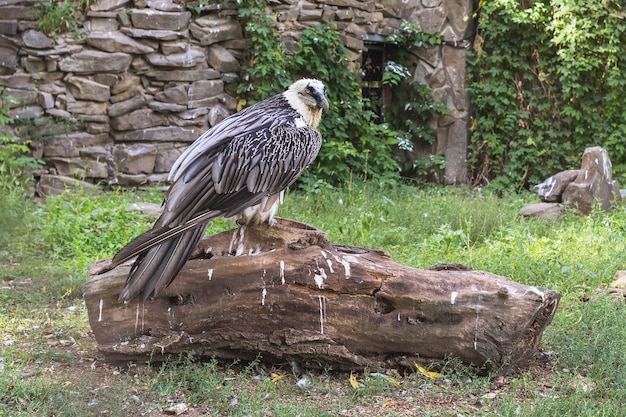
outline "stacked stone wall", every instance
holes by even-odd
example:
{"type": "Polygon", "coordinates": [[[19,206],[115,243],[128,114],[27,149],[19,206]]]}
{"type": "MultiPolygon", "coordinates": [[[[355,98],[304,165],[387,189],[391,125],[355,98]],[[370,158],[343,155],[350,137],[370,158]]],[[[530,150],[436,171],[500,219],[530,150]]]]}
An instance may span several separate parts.
{"type": "MultiPolygon", "coordinates": [[[[170,0],[103,0],[92,5],[81,19],[85,35],[77,39],[70,32],[53,39],[39,32],[34,12],[37,0],[0,0],[0,83],[4,88],[2,95],[18,98],[19,104],[9,104],[11,118],[34,121],[48,116],[61,125],[65,117],[82,120],[79,127],[43,142],[34,137],[34,155],[47,163],[40,176],[55,175],[130,186],[165,181],[170,167],[185,147],[206,130],[236,110],[239,101],[229,92],[228,85],[237,81],[246,50],[246,41],[235,9],[224,9],[222,0],[211,1],[199,15],[192,13],[181,4],[170,0]]],[[[465,43],[471,4],[470,0],[385,0],[377,1],[345,0],[275,0],[271,7],[287,46],[295,47],[301,31],[324,20],[335,22],[356,66],[360,66],[361,51],[365,48],[364,39],[368,34],[387,35],[398,29],[402,20],[419,22],[423,30],[440,32],[446,41],[445,45],[415,50],[414,78],[431,87],[435,99],[446,104],[452,112],[431,122],[437,130],[437,144],[426,152],[444,154],[448,160],[445,182],[465,182],[465,157],[467,138],[467,96],[465,92],[465,43]]]]}

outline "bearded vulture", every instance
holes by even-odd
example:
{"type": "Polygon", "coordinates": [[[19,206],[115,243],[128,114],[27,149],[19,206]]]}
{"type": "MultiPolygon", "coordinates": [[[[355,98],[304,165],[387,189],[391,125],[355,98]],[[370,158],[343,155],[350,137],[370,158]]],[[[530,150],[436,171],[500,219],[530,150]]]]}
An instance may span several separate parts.
{"type": "Polygon", "coordinates": [[[321,146],[322,138],[317,129],[323,110],[329,109],[323,83],[314,79],[302,79],[295,82],[284,92],[267,99],[228,117],[200,136],[175,162],[168,178],[173,182],[166,195],[162,214],[151,229],[133,240],[115,255],[112,262],[114,267],[137,256],[120,296],[120,301],[129,301],[138,296],[144,299],[155,297],[173,281],[188,259],[207,229],[210,220],[219,217],[240,217],[239,224],[272,224],[274,215],[284,192],[314,160],[321,146]]]}

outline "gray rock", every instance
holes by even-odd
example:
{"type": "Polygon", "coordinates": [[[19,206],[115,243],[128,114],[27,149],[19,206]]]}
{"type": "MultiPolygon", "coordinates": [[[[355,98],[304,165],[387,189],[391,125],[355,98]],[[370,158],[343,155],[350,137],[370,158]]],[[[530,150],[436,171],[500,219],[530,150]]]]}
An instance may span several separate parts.
{"type": "Polygon", "coordinates": [[[154,52],[155,49],[131,38],[118,31],[113,31],[111,32],[92,32],[85,38],[85,42],[89,45],[107,52],[123,52],[133,54],[145,54],[154,52]]]}
{"type": "Polygon", "coordinates": [[[85,100],[90,100],[98,102],[107,102],[110,97],[110,87],[82,77],[71,76],[67,80],[69,90],[75,98],[85,100]]]}
{"type": "Polygon", "coordinates": [[[157,70],[153,70],[146,73],[146,76],[159,81],[174,81],[191,82],[200,80],[215,79],[219,78],[221,75],[219,72],[212,69],[204,69],[200,70],[177,70],[173,71],[157,70]]]}
{"type": "Polygon", "coordinates": [[[184,3],[180,4],[176,3],[171,0],[138,0],[134,3],[140,8],[140,4],[145,3],[145,4],[142,8],[148,8],[157,10],[161,11],[172,12],[179,12],[184,11],[184,3]]]}
{"type": "Polygon", "coordinates": [[[63,176],[79,178],[107,178],[108,174],[107,163],[100,161],[81,158],[70,158],[52,157],[47,159],[47,162],[51,164],[59,175],[63,176]]]}
{"type": "Polygon", "coordinates": [[[116,84],[111,87],[111,93],[115,95],[119,94],[131,89],[141,86],[141,82],[140,77],[133,75],[128,75],[120,79],[116,84]]]}
{"type": "Polygon", "coordinates": [[[555,202],[559,203],[562,202],[562,195],[566,187],[577,178],[580,172],[579,170],[567,170],[556,174],[548,178],[543,182],[533,187],[533,191],[538,194],[543,202],[555,202]]]}
{"type": "Polygon", "coordinates": [[[19,48],[13,40],[0,36],[0,74],[10,74],[14,73],[18,65],[18,58],[17,53],[19,48]]]}
{"type": "Polygon", "coordinates": [[[146,102],[145,96],[141,95],[137,95],[127,100],[112,104],[108,108],[108,115],[112,117],[116,117],[130,112],[139,108],[143,107],[146,102]]]}
{"type": "Polygon", "coordinates": [[[91,50],[86,50],[62,59],[59,63],[59,70],[66,72],[70,72],[82,74],[104,73],[111,72],[118,72],[122,73],[128,70],[132,59],[131,55],[124,53],[109,53],[91,50]]]}
{"type": "Polygon", "coordinates": [[[214,126],[230,115],[230,112],[224,106],[218,105],[211,108],[209,112],[208,119],[209,124],[212,128],[214,126]]]}
{"type": "Polygon", "coordinates": [[[126,210],[129,212],[138,212],[151,217],[155,217],[155,218],[159,216],[162,210],[162,204],[143,202],[138,202],[136,203],[132,203],[127,206],[126,210]]]}
{"type": "Polygon", "coordinates": [[[18,26],[18,21],[16,20],[0,20],[0,35],[16,36],[17,32],[18,26]]]}
{"type": "Polygon", "coordinates": [[[154,97],[155,100],[172,104],[184,105],[186,109],[188,101],[188,93],[186,88],[182,85],[178,85],[173,87],[165,89],[161,92],[156,94],[154,97]]]}
{"type": "Polygon", "coordinates": [[[90,5],[90,10],[99,12],[104,11],[109,11],[118,9],[124,7],[130,3],[130,0],[101,0],[90,5]]]}
{"type": "Polygon", "coordinates": [[[78,100],[67,101],[66,110],[72,114],[89,115],[105,115],[107,112],[107,103],[102,102],[98,102],[78,100]]]}
{"type": "Polygon", "coordinates": [[[186,11],[182,12],[166,12],[149,9],[132,9],[131,14],[131,22],[135,28],[153,30],[164,30],[179,31],[188,25],[191,17],[191,13],[186,11]]]}
{"type": "Polygon", "coordinates": [[[230,51],[223,47],[219,45],[214,45],[208,49],[207,59],[208,63],[216,70],[223,73],[234,72],[238,72],[240,69],[240,64],[230,51]]]}
{"type": "Polygon", "coordinates": [[[163,30],[149,30],[134,28],[123,27],[119,30],[125,34],[133,38],[145,38],[158,40],[163,41],[169,41],[179,39],[183,39],[188,37],[188,30],[181,31],[163,30]]]}
{"type": "Polygon", "coordinates": [[[207,98],[212,98],[221,94],[224,92],[224,83],[220,80],[200,80],[193,83],[189,86],[188,95],[190,101],[201,100],[207,98]]]}
{"type": "Polygon", "coordinates": [[[22,37],[25,46],[30,48],[41,49],[52,48],[55,44],[54,40],[50,38],[43,33],[39,31],[32,30],[24,33],[22,37]]]}
{"type": "Polygon", "coordinates": [[[183,111],[187,109],[187,106],[185,105],[170,103],[163,102],[155,100],[148,102],[148,107],[153,110],[160,112],[172,112],[174,113],[183,111]]]}
{"type": "Polygon", "coordinates": [[[145,57],[151,65],[155,66],[164,67],[189,68],[196,66],[198,64],[202,63],[206,61],[204,50],[200,49],[201,48],[189,47],[186,52],[174,54],[166,55],[155,53],[147,54],[145,57]]]}
{"type": "Polygon", "coordinates": [[[112,128],[120,131],[125,131],[160,126],[162,125],[165,119],[163,115],[155,113],[150,109],[144,109],[139,109],[127,114],[120,116],[111,118],[110,125],[112,128]]]}
{"type": "Polygon", "coordinates": [[[520,216],[531,217],[538,217],[543,218],[549,220],[556,221],[559,217],[563,208],[563,205],[558,203],[550,203],[542,202],[544,203],[529,204],[525,205],[518,213],[520,216]]]}
{"type": "Polygon", "coordinates": [[[171,126],[169,127],[157,127],[131,131],[114,135],[115,139],[122,142],[193,142],[199,135],[198,129],[194,129],[171,126]]]}
{"type": "Polygon", "coordinates": [[[240,39],[243,37],[242,33],[242,29],[238,21],[228,18],[219,18],[212,16],[205,16],[195,20],[196,21],[190,24],[190,30],[193,37],[200,41],[201,45],[211,45],[215,43],[233,39],[240,39]]]}
{"type": "Polygon", "coordinates": [[[612,180],[612,165],[606,150],[600,147],[586,148],[584,152],[580,171],[576,179],[568,185],[563,193],[562,198],[564,204],[575,207],[583,214],[589,215],[597,202],[603,210],[607,210],[617,203],[621,202],[621,196],[618,183],[612,180]]]}
{"type": "Polygon", "coordinates": [[[114,155],[118,170],[124,173],[133,175],[140,174],[148,174],[153,172],[154,168],[155,157],[157,152],[156,146],[148,144],[135,144],[131,145],[117,145],[114,150],[114,155]]]}
{"type": "Polygon", "coordinates": [[[99,188],[91,183],[73,178],[58,175],[42,174],[36,185],[36,194],[42,197],[47,197],[58,196],[67,191],[67,190],[80,191],[90,194],[95,194],[101,191],[99,188]]]}
{"type": "Polygon", "coordinates": [[[2,92],[2,96],[10,96],[14,98],[17,102],[13,103],[9,102],[2,102],[3,106],[10,108],[14,108],[32,105],[38,103],[38,96],[36,91],[32,89],[25,89],[5,88],[2,92]]]}

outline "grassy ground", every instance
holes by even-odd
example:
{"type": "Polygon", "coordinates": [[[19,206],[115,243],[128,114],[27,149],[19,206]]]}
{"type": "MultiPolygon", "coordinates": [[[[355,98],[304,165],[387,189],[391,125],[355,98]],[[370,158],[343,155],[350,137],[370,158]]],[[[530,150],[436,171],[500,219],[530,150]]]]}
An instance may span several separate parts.
{"type": "MultiPolygon", "coordinates": [[[[159,416],[169,414],[197,416],[622,416],[626,393],[626,309],[599,289],[611,282],[615,271],[625,269],[626,235],[626,208],[619,207],[609,213],[595,212],[587,218],[569,212],[556,223],[517,217],[517,210],[536,197],[514,195],[501,198],[460,188],[381,188],[371,185],[349,184],[342,188],[289,194],[280,215],[310,223],[327,232],[333,242],[389,250],[395,261],[416,267],[456,262],[512,278],[519,282],[561,291],[563,298],[556,317],[543,336],[543,352],[526,368],[480,375],[451,358],[432,367],[443,376],[434,380],[415,370],[389,370],[384,375],[357,368],[352,375],[340,372],[295,370],[291,367],[257,363],[194,362],[192,356],[178,358],[163,366],[138,365],[121,369],[107,365],[99,354],[89,328],[81,291],[90,262],[108,257],[151,224],[152,218],[125,210],[130,203],[140,201],[160,202],[162,193],[109,192],[92,197],[77,192],[43,202],[29,201],[19,190],[3,188],[0,203],[0,416],[159,416]]],[[[229,227],[218,220],[210,232],[229,227]]]]}

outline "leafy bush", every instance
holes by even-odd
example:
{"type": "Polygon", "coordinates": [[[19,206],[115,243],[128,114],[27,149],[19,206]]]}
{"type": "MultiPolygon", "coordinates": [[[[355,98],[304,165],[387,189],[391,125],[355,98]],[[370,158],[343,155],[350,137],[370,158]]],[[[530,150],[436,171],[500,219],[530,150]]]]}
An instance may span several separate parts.
{"type": "MultiPolygon", "coordinates": [[[[28,178],[26,169],[39,167],[41,162],[33,158],[30,153],[29,142],[21,139],[8,131],[1,128],[14,122],[8,115],[9,107],[4,105],[4,101],[12,103],[17,103],[15,99],[9,96],[2,97],[3,102],[0,106],[0,184],[20,185],[24,179],[28,178]]],[[[0,86],[0,95],[4,87],[0,86]]]]}
{"type": "Polygon", "coordinates": [[[35,7],[35,14],[40,30],[49,36],[55,37],[61,33],[70,32],[73,34],[75,39],[83,37],[85,33],[80,24],[80,16],[94,0],[54,0],[46,1],[40,0],[35,7]]]}
{"type": "Polygon", "coordinates": [[[578,168],[583,150],[590,146],[603,146],[609,151],[613,164],[614,172],[617,176],[626,174],[626,149],[623,138],[626,133],[626,103],[621,95],[626,83],[626,72],[622,71],[626,51],[622,46],[626,40],[626,21],[617,1],[592,0],[585,2],[570,0],[538,0],[526,7],[524,2],[506,0],[480,1],[478,32],[471,64],[474,81],[469,88],[477,114],[473,127],[469,160],[477,184],[491,183],[498,188],[526,188],[565,168],[578,168]]]}
{"type": "MultiPolygon", "coordinates": [[[[239,15],[243,19],[246,35],[250,42],[248,65],[243,68],[243,81],[235,91],[245,98],[240,104],[248,104],[260,101],[286,88],[293,79],[304,76],[319,78],[327,84],[330,108],[319,126],[325,142],[315,163],[305,174],[300,182],[306,187],[315,189],[326,184],[337,184],[355,176],[361,178],[371,178],[383,182],[395,182],[399,177],[400,168],[395,156],[402,151],[401,145],[412,138],[421,138],[428,142],[434,140],[434,136],[424,125],[433,112],[439,110],[432,102],[429,91],[425,91],[419,84],[409,81],[406,74],[392,80],[398,92],[408,89],[413,92],[413,96],[402,95],[391,113],[398,112],[389,118],[399,123],[392,127],[389,123],[376,124],[377,117],[361,94],[361,88],[356,73],[350,69],[349,53],[332,23],[319,24],[303,31],[295,51],[288,50],[282,41],[274,20],[267,14],[267,3],[251,0],[244,0],[239,5],[239,15]],[[405,99],[409,100],[409,107],[405,106],[405,99]]],[[[441,39],[406,29],[398,38],[398,45],[405,49],[425,41],[432,45],[441,39]]]]}

